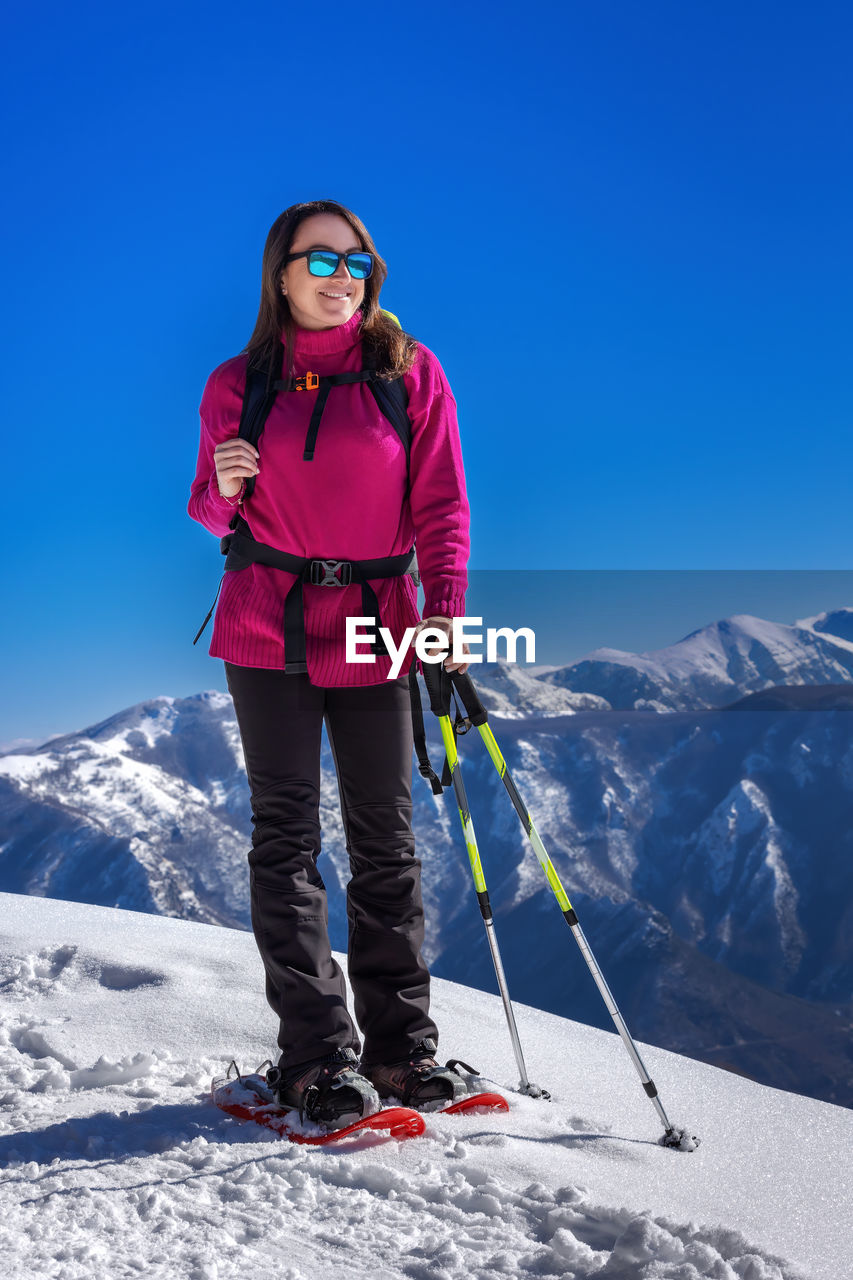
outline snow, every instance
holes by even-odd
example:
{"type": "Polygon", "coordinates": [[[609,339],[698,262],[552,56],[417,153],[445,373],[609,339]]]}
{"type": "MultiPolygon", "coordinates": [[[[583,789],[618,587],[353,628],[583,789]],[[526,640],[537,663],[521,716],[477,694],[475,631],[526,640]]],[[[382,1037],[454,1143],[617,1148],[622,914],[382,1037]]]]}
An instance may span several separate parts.
{"type": "MultiPolygon", "coordinates": [[[[493,663],[472,664],[470,674],[484,707],[490,716],[505,719],[521,719],[532,716],[548,718],[576,714],[581,711],[609,710],[609,703],[603,698],[593,694],[575,692],[539,680],[536,674],[560,668],[531,668],[499,659],[493,663]]],[[[427,698],[422,688],[422,696],[426,706],[427,698]]]]}
{"type": "Polygon", "coordinates": [[[48,899],[2,894],[0,898],[0,1068],[0,1262],[10,1278],[146,1277],[152,1280],[311,1279],[322,1276],[377,1280],[475,1280],[556,1275],[576,1280],[600,1274],[604,1280],[839,1280],[845,1274],[850,1230],[851,1113],[841,1108],[772,1089],[649,1046],[640,1046],[671,1120],[702,1136],[700,1149],[687,1154],[659,1147],[660,1125],[618,1037],[519,1004],[516,1010],[529,1076],[553,1093],[550,1104],[514,1093],[517,1074],[498,997],[435,979],[432,996],[444,1054],[475,1063],[512,1099],[509,1114],[466,1117],[428,1116],[426,1137],[401,1143],[373,1134],[353,1138],[345,1148],[301,1148],[218,1112],[207,1099],[208,1082],[234,1057],[252,1070],[275,1051],[275,1022],[264,1000],[260,963],[251,934],[209,925],[48,899]]]}
{"type": "Polygon", "coordinates": [[[843,608],[832,611],[825,611],[817,615],[795,621],[793,626],[815,632],[820,638],[828,640],[839,647],[853,654],[853,642],[831,628],[832,620],[837,622],[853,620],[853,609],[847,608],[843,608]],[[824,627],[829,621],[831,630],[825,631],[824,627]]]}

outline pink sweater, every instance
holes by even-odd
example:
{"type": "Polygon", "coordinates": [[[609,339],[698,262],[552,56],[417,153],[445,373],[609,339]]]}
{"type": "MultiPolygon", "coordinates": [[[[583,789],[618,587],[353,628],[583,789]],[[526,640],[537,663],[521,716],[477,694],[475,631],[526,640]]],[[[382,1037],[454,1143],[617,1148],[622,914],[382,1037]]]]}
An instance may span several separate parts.
{"type": "MultiPolygon", "coordinates": [[[[189,515],[218,537],[228,533],[233,512],[239,509],[257,540],[297,555],[329,559],[369,559],[402,554],[415,542],[425,595],[424,615],[463,616],[469,551],[469,515],[454,398],[438,359],[421,345],[415,363],[405,378],[412,424],[409,498],[405,502],[406,464],[403,446],[365,384],[331,388],[321,422],[313,460],[303,461],[302,454],[316,392],[279,392],[259,443],[260,461],[253,494],[237,509],[219,495],[213,456],[215,445],[238,434],[247,359],[244,354],[225,361],[208,378],[200,404],[201,434],[197,468],[188,506],[189,515]]],[[[224,574],[209,654],[239,666],[284,668],[283,600],[296,578],[283,570],[257,564],[224,574]]],[[[390,669],[390,659],[378,656],[373,663],[345,663],[345,617],[362,614],[361,587],[336,588],[303,585],[308,673],[312,683],[323,687],[382,683],[390,669]]],[[[362,369],[359,311],[346,323],[322,332],[298,328],[295,352],[296,373],[330,374],[362,369]]],[[[371,581],[380,605],[380,621],[399,643],[405,628],[418,622],[417,590],[409,575],[371,581]]]]}

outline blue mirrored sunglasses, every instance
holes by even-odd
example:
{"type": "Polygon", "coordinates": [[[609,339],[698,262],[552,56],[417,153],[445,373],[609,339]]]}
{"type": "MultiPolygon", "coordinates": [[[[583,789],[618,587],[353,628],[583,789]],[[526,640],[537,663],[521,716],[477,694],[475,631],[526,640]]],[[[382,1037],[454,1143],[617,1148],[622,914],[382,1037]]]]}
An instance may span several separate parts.
{"type": "Polygon", "coordinates": [[[285,259],[285,264],[299,258],[306,258],[309,273],[317,277],[328,277],[334,274],[342,258],[352,278],[362,280],[370,277],[373,267],[373,254],[359,251],[341,254],[325,249],[314,249],[291,254],[285,259]]]}

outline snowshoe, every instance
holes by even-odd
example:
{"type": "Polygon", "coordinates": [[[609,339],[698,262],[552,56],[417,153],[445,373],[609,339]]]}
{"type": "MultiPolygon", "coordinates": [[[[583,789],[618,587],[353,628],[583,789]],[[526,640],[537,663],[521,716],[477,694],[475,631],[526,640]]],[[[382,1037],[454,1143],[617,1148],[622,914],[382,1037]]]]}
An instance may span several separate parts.
{"type": "Polygon", "coordinates": [[[301,1064],[288,1072],[280,1067],[272,1067],[267,1071],[265,1079],[279,1106],[296,1110],[300,1117],[333,1129],[342,1128],[380,1110],[380,1102],[375,1087],[357,1070],[358,1058],[352,1048],[344,1048],[309,1064],[301,1064]]]}
{"type": "Polygon", "coordinates": [[[454,1068],[461,1067],[473,1076],[477,1074],[475,1069],[453,1059],[443,1067],[438,1064],[434,1056],[438,1048],[434,1040],[427,1038],[420,1041],[403,1060],[388,1064],[361,1067],[362,1073],[375,1088],[380,1097],[399,1098],[403,1106],[423,1110],[441,1110],[459,1101],[469,1093],[468,1081],[454,1068]]]}
{"type": "Polygon", "coordinates": [[[233,1060],[224,1078],[215,1078],[211,1084],[211,1099],[216,1106],[236,1120],[253,1122],[294,1143],[317,1146],[337,1144],[353,1134],[369,1130],[399,1140],[422,1136],[426,1130],[423,1117],[416,1111],[399,1107],[380,1109],[340,1128],[327,1129],[321,1125],[299,1120],[295,1109],[278,1106],[272,1091],[267,1085],[260,1066],[256,1073],[242,1074],[233,1060]]]}

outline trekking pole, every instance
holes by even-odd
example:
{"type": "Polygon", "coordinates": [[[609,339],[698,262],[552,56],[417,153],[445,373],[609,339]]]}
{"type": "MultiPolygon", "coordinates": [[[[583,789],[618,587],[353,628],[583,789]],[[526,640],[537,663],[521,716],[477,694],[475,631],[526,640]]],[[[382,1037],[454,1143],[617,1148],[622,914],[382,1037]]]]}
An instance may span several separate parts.
{"type": "Polygon", "coordinates": [[[549,1099],[550,1093],[530,1082],[527,1075],[518,1031],[499,950],[489,898],[456,748],[455,733],[450,718],[450,682],[443,664],[422,662],[422,668],[432,710],[438,716],[454,791],[481,914],[483,919],[516,1060],[520,1075],[519,1091],[529,1096],[549,1099]]]}
{"type": "MultiPolygon", "coordinates": [[[[470,677],[456,672],[450,672],[450,679],[465,709],[470,723],[478,728],[494,765],[502,780],[560,907],[623,1042],[640,1077],[645,1092],[652,1102],[665,1131],[661,1141],[664,1146],[689,1150],[697,1146],[700,1140],[683,1129],[676,1129],[670,1122],[657,1091],[588,942],[575,912],[529,813],[522,799],[487,720],[487,714],[470,677]]],[[[448,715],[447,722],[451,736],[456,737],[448,715]]]]}

